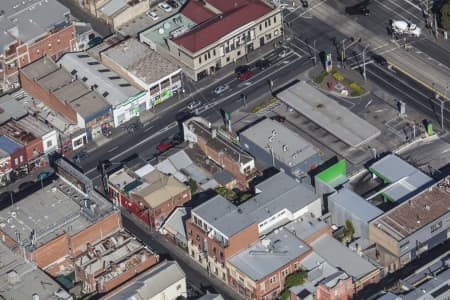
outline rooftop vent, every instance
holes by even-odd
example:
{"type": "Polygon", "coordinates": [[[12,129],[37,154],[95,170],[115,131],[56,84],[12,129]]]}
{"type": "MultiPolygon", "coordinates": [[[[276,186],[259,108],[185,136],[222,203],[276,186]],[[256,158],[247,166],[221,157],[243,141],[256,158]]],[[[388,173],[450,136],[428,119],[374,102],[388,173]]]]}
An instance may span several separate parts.
{"type": "Polygon", "coordinates": [[[19,280],[19,276],[17,272],[14,270],[12,270],[7,273],[8,281],[8,283],[12,285],[16,284],[19,280]]]}

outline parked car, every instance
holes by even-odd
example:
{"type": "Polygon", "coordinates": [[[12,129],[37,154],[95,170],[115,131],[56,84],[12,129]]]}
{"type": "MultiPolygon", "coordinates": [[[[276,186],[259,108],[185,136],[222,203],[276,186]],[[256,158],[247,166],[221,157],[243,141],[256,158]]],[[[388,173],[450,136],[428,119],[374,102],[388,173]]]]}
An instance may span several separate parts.
{"type": "Polygon", "coordinates": [[[90,48],[102,43],[103,42],[103,38],[102,38],[98,36],[88,41],[88,47],[90,48]]]}
{"type": "Polygon", "coordinates": [[[42,172],[37,175],[38,180],[43,181],[47,179],[48,178],[49,178],[54,175],[54,172],[42,172]]]}
{"type": "Polygon", "coordinates": [[[269,61],[265,59],[260,59],[262,60],[258,60],[255,64],[256,68],[260,69],[258,70],[263,70],[269,67],[270,67],[270,63],[269,61]]]}
{"type": "Polygon", "coordinates": [[[167,1],[167,4],[171,6],[173,8],[177,8],[179,5],[176,0],[171,0],[167,1]]]}
{"type": "Polygon", "coordinates": [[[165,2],[161,2],[163,3],[159,3],[158,6],[161,9],[167,12],[168,12],[172,11],[172,7],[165,2]]]}
{"type": "Polygon", "coordinates": [[[276,115],[277,116],[273,116],[269,119],[274,120],[278,122],[283,123],[287,120],[286,119],[284,116],[276,115]]]}
{"type": "Polygon", "coordinates": [[[245,81],[249,79],[254,76],[254,73],[253,72],[249,70],[249,71],[246,72],[239,76],[239,80],[241,81],[245,81]]]}
{"type": "Polygon", "coordinates": [[[76,154],[73,158],[74,161],[79,162],[88,158],[89,154],[87,152],[83,151],[79,152],[77,155],[76,154]]]}
{"type": "Polygon", "coordinates": [[[199,100],[194,100],[188,104],[187,108],[191,110],[193,110],[201,106],[202,104],[203,103],[199,100]]]}
{"type": "Polygon", "coordinates": [[[345,12],[350,15],[359,15],[368,16],[370,15],[370,11],[367,7],[369,3],[369,0],[367,0],[352,6],[346,7],[345,12]]]}
{"type": "Polygon", "coordinates": [[[238,66],[235,70],[235,75],[236,73],[237,77],[239,77],[246,72],[250,71],[250,67],[247,65],[240,65],[242,66],[238,66]]]}
{"type": "Polygon", "coordinates": [[[167,139],[163,139],[156,148],[159,153],[164,152],[170,149],[174,146],[174,144],[171,140],[167,139]]]}
{"type": "Polygon", "coordinates": [[[159,19],[159,17],[156,13],[152,11],[148,11],[146,14],[147,16],[151,18],[151,19],[155,21],[159,19]]]}
{"type": "Polygon", "coordinates": [[[388,63],[386,59],[383,56],[375,54],[371,56],[373,57],[372,58],[374,62],[380,65],[384,66],[388,65],[388,63]]]}
{"type": "Polygon", "coordinates": [[[218,95],[224,92],[229,89],[229,86],[225,84],[224,85],[220,85],[218,86],[214,89],[214,93],[218,95]]]}

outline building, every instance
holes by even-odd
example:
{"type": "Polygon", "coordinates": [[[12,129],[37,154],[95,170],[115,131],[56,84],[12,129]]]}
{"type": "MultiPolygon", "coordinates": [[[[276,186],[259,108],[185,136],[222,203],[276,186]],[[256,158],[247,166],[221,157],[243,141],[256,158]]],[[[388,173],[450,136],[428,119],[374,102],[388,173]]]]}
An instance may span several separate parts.
{"type": "Polygon", "coordinates": [[[123,168],[109,176],[108,181],[110,199],[119,205],[127,209],[156,230],[160,228],[165,220],[172,212],[176,208],[183,205],[191,199],[190,190],[188,186],[180,182],[173,176],[163,174],[149,164],[147,164],[135,170],[127,168],[123,168]]]}
{"type": "Polygon", "coordinates": [[[94,292],[105,293],[123,284],[132,278],[153,266],[159,261],[159,256],[149,249],[141,242],[124,230],[120,230],[108,235],[95,243],[87,243],[85,251],[73,258],[75,269],[75,280],[83,282],[83,287],[82,291],[87,294],[94,292]]]}
{"type": "Polygon", "coordinates": [[[380,130],[365,120],[364,120],[328,96],[306,82],[302,81],[293,85],[277,94],[277,98],[309,120],[317,125],[350,147],[355,148],[359,147],[378,137],[381,133],[380,130]]]}
{"type": "Polygon", "coordinates": [[[358,292],[368,285],[377,283],[380,279],[380,270],[367,260],[361,257],[356,253],[352,251],[328,234],[325,234],[320,237],[309,244],[315,253],[330,265],[338,269],[343,271],[351,277],[353,282],[354,292],[358,292]]]}
{"type": "Polygon", "coordinates": [[[18,170],[22,169],[26,172],[27,168],[26,153],[25,149],[22,144],[17,143],[8,137],[3,135],[4,136],[0,136],[0,181],[3,185],[10,181],[11,177],[10,173],[14,170],[18,170]]]}
{"type": "Polygon", "coordinates": [[[231,63],[260,47],[275,40],[283,35],[283,24],[281,10],[262,0],[241,0],[232,2],[217,0],[210,0],[202,1],[192,0],[187,3],[179,13],[141,33],[140,40],[148,44],[155,50],[168,53],[180,64],[187,75],[195,80],[199,80],[204,77],[213,74],[219,69],[231,63]]]}
{"type": "Polygon", "coordinates": [[[261,240],[256,242],[246,249],[240,252],[228,259],[226,264],[229,270],[229,285],[237,292],[247,299],[277,299],[277,297],[284,288],[284,282],[286,277],[290,274],[300,269],[300,262],[307,254],[311,252],[311,248],[292,234],[284,229],[280,228],[269,234],[261,240]]]}
{"type": "Polygon", "coordinates": [[[450,205],[450,188],[449,179],[446,178],[425,190],[375,219],[369,225],[369,239],[376,244],[376,250],[375,257],[385,268],[385,272],[392,272],[400,268],[413,260],[422,253],[448,240],[449,223],[450,213],[449,209],[450,205]]]}
{"type": "Polygon", "coordinates": [[[249,188],[249,183],[258,173],[255,167],[255,160],[247,153],[228,139],[221,135],[216,128],[212,128],[210,123],[204,119],[195,117],[188,120],[183,123],[183,129],[185,141],[197,144],[201,150],[206,156],[231,174],[236,179],[238,187],[245,190],[249,188]]]}
{"type": "Polygon", "coordinates": [[[149,103],[148,94],[144,91],[135,87],[119,75],[85,52],[79,52],[75,53],[66,53],[58,62],[65,70],[83,82],[85,86],[101,95],[111,106],[114,123],[114,127],[118,127],[121,124],[128,121],[132,118],[138,116],[143,112],[150,108],[149,103]]]}
{"type": "Polygon", "coordinates": [[[22,86],[25,91],[34,98],[38,99],[56,113],[63,116],[75,125],[85,130],[78,135],[72,137],[71,141],[73,145],[71,149],[75,150],[86,144],[87,142],[105,134],[104,128],[113,127],[113,120],[111,106],[97,91],[86,86],[82,78],[77,78],[76,72],[72,74],[57,64],[46,56],[21,69],[19,73],[22,86]]]}
{"type": "Polygon", "coordinates": [[[33,262],[40,268],[52,276],[74,272],[73,258],[86,251],[88,244],[94,244],[98,241],[122,228],[120,211],[114,210],[111,204],[100,195],[84,186],[81,179],[76,180],[79,188],[72,184],[70,179],[60,177],[52,183],[0,212],[0,239],[10,248],[24,256],[27,260],[33,262]]]}
{"type": "Polygon", "coordinates": [[[380,192],[384,197],[387,200],[399,203],[409,198],[415,194],[421,191],[425,188],[433,184],[434,180],[430,177],[418,169],[414,167],[394,154],[390,154],[373,163],[368,169],[374,176],[380,178],[388,186],[384,188],[380,192]]]}
{"type": "Polygon", "coordinates": [[[47,274],[43,271],[36,267],[34,263],[26,261],[22,255],[13,252],[2,243],[0,243],[0,251],[1,255],[0,266],[1,273],[0,278],[0,297],[3,299],[35,299],[58,300],[73,300],[72,296],[47,274]]]}
{"type": "Polygon", "coordinates": [[[320,153],[318,149],[308,142],[302,137],[279,122],[267,118],[239,133],[239,140],[241,147],[251,154],[257,160],[262,162],[266,165],[275,167],[295,178],[304,178],[310,170],[321,164],[320,153]]]}
{"type": "Polygon", "coordinates": [[[208,293],[204,295],[201,297],[197,299],[199,300],[224,300],[224,299],[220,294],[208,293]]]}
{"type": "Polygon", "coordinates": [[[164,234],[171,240],[181,247],[187,249],[186,221],[190,218],[190,208],[184,207],[178,207],[166,218],[163,224],[160,229],[160,233],[164,234]]]}
{"type": "Polygon", "coordinates": [[[186,275],[176,261],[164,261],[126,283],[125,285],[105,295],[102,299],[107,300],[120,300],[124,299],[147,300],[154,300],[175,299],[187,296],[187,292],[186,275]]]}
{"type": "Polygon", "coordinates": [[[256,223],[246,214],[240,209],[221,196],[217,195],[191,210],[191,217],[186,223],[188,246],[188,252],[192,259],[197,262],[210,273],[226,283],[228,283],[227,273],[225,262],[231,257],[258,240],[258,228],[256,223]]]}
{"type": "Polygon", "coordinates": [[[328,210],[331,214],[332,223],[338,226],[346,226],[347,221],[351,222],[355,230],[354,237],[362,237],[368,240],[369,234],[369,222],[383,214],[383,211],[353,191],[347,188],[343,188],[331,194],[327,199],[328,201],[328,210]]]}
{"type": "Polygon", "coordinates": [[[2,13],[0,21],[0,79],[4,90],[9,88],[18,86],[18,70],[28,64],[46,56],[56,59],[64,53],[75,50],[75,28],[70,22],[70,10],[55,0],[32,0],[28,1],[12,0],[2,0],[2,13]]]}
{"type": "Polygon", "coordinates": [[[180,68],[165,58],[159,53],[151,49],[134,38],[129,38],[101,52],[100,53],[102,63],[125,79],[139,89],[146,91],[148,94],[147,105],[146,109],[149,109],[162,102],[169,100],[174,101],[174,95],[181,92],[182,86],[182,76],[180,68]]]}

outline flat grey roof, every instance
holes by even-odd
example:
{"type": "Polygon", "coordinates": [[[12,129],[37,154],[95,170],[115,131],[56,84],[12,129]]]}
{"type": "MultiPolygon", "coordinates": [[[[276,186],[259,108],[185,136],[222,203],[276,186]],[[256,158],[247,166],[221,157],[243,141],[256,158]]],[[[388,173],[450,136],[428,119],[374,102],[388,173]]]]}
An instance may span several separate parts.
{"type": "Polygon", "coordinates": [[[59,69],[57,70],[52,72],[42,77],[37,81],[40,86],[44,88],[44,89],[53,93],[58,90],[69,84],[73,81],[73,77],[63,69],[59,69]]]}
{"type": "Polygon", "coordinates": [[[290,231],[300,239],[302,240],[306,240],[312,236],[330,226],[324,222],[317,219],[309,215],[305,215],[300,218],[293,221],[285,225],[284,224],[284,228],[290,231]]]}
{"type": "Polygon", "coordinates": [[[433,182],[433,179],[418,169],[394,154],[389,154],[376,162],[369,167],[369,170],[373,172],[382,179],[391,183],[390,187],[386,189],[383,193],[395,202],[433,182]]]}
{"type": "Polygon", "coordinates": [[[417,288],[403,296],[403,300],[418,300],[441,299],[449,299],[447,298],[450,294],[450,269],[448,269],[435,276],[424,283],[417,286],[417,288]]]}
{"type": "Polygon", "coordinates": [[[110,297],[107,298],[111,300],[134,299],[151,299],[171,286],[181,280],[185,279],[185,274],[176,261],[163,261],[137,277],[134,278],[127,283],[121,288],[120,288],[110,297]],[[140,298],[135,298],[132,296],[137,296],[140,298]]]}
{"type": "Polygon", "coordinates": [[[366,121],[356,115],[346,108],[340,105],[335,101],[315,88],[303,81],[300,82],[277,94],[278,98],[297,111],[350,146],[357,147],[380,135],[380,130],[366,121]]]}
{"type": "Polygon", "coordinates": [[[215,196],[192,210],[192,214],[204,220],[227,237],[229,238],[240,232],[255,223],[255,222],[240,210],[233,204],[230,201],[219,195],[215,196]]]}
{"type": "Polygon", "coordinates": [[[260,122],[241,132],[240,135],[245,137],[257,145],[266,152],[270,154],[272,151],[277,160],[281,161],[287,165],[292,166],[296,166],[309,158],[319,153],[318,149],[308,142],[302,137],[279,122],[266,118],[260,122]]]}
{"type": "Polygon", "coordinates": [[[156,83],[163,78],[177,72],[181,72],[181,69],[162,56],[157,52],[149,48],[148,46],[141,43],[136,38],[129,38],[101,53],[101,55],[109,58],[116,64],[129,72],[145,84],[150,85],[156,83]]]}
{"type": "Polygon", "coordinates": [[[377,269],[377,268],[354,252],[347,248],[334,238],[328,235],[323,235],[323,236],[311,243],[313,250],[330,264],[341,269],[348,274],[357,280],[362,278],[377,269]]]}
{"type": "Polygon", "coordinates": [[[33,229],[36,233],[36,239],[35,248],[38,248],[65,232],[73,235],[85,229],[94,223],[93,219],[81,211],[81,204],[86,197],[73,187],[62,180],[58,179],[51,184],[39,190],[27,197],[0,212],[0,229],[11,237],[16,241],[16,233],[20,234],[21,239],[24,243],[25,247],[33,249],[30,237],[33,229]]]}
{"type": "Polygon", "coordinates": [[[257,281],[262,279],[286,265],[311,250],[311,248],[288,231],[283,229],[278,229],[268,235],[262,240],[255,243],[248,248],[229,258],[228,262],[235,267],[241,272],[245,274],[253,280],[257,281]]]}
{"type": "Polygon", "coordinates": [[[33,299],[33,294],[37,294],[42,299],[50,300],[71,299],[70,294],[63,290],[60,285],[44,272],[38,268],[31,262],[26,262],[22,256],[16,253],[14,253],[2,243],[0,243],[0,298],[5,299],[33,299]],[[17,282],[14,284],[9,283],[9,276],[12,276],[14,271],[18,278],[17,282]]]}
{"type": "Polygon", "coordinates": [[[0,19],[0,49],[3,50],[14,42],[15,38],[25,44],[30,44],[35,40],[41,37],[57,25],[66,22],[66,15],[70,14],[70,10],[55,0],[1,0],[1,8],[3,15],[0,19]]]}
{"type": "Polygon", "coordinates": [[[127,0],[111,0],[100,8],[100,11],[107,16],[109,16],[109,17],[129,6],[127,0]]]}
{"type": "Polygon", "coordinates": [[[114,106],[118,105],[141,92],[127,81],[85,52],[78,52],[76,53],[66,53],[58,62],[67,71],[77,76],[80,81],[81,79],[88,88],[95,85],[98,87],[94,90],[97,92],[112,105],[114,106]]]}
{"type": "Polygon", "coordinates": [[[338,191],[337,191],[328,197],[328,201],[332,202],[336,205],[343,208],[350,213],[367,222],[371,221],[384,213],[383,211],[353,191],[347,188],[344,188],[338,191]]]}
{"type": "Polygon", "coordinates": [[[259,193],[239,206],[243,212],[250,216],[258,223],[264,220],[282,210],[287,209],[292,212],[296,212],[301,209],[320,198],[311,186],[298,182],[283,172],[280,172],[275,175],[258,184],[255,188],[259,193]]]}
{"type": "Polygon", "coordinates": [[[31,81],[36,80],[53,72],[59,69],[59,68],[48,56],[44,56],[44,57],[29,64],[25,66],[20,69],[20,72],[24,73],[31,81]]]}
{"type": "Polygon", "coordinates": [[[111,105],[105,101],[103,97],[95,91],[90,91],[82,96],[71,101],[70,104],[72,108],[84,118],[90,117],[96,113],[100,111],[105,110],[111,105]]]}
{"type": "Polygon", "coordinates": [[[165,229],[167,228],[170,230],[175,231],[178,235],[182,236],[184,241],[186,241],[186,234],[185,223],[186,219],[190,216],[190,208],[186,207],[178,207],[165,219],[163,224],[161,227],[165,229]]]}

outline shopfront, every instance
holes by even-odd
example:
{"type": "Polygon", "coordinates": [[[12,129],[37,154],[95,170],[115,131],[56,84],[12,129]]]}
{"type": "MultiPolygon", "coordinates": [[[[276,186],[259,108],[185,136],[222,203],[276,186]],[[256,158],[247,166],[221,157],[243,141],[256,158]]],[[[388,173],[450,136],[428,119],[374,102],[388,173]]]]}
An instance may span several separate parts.
{"type": "Polygon", "coordinates": [[[147,110],[151,107],[149,103],[149,96],[147,91],[143,91],[137,95],[130,98],[124,102],[114,107],[113,111],[114,125],[116,127],[120,126],[119,125],[128,121],[134,117],[138,117],[141,113],[147,110]]]}

